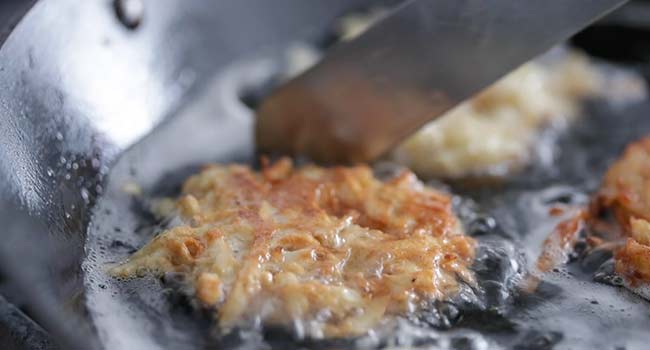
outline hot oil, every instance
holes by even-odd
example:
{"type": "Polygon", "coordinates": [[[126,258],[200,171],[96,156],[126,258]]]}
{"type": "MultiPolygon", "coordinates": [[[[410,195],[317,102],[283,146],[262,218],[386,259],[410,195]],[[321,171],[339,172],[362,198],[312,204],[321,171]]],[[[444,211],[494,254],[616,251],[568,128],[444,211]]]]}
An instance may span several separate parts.
{"type": "MultiPolygon", "coordinates": [[[[547,212],[554,204],[583,206],[600,183],[603,174],[607,167],[620,153],[626,144],[650,132],[650,121],[646,116],[647,103],[622,107],[601,101],[589,103],[582,119],[567,132],[552,137],[558,137],[554,147],[553,160],[549,164],[539,163],[526,169],[522,174],[496,187],[465,193],[462,188],[455,188],[456,192],[470,196],[485,207],[491,208],[497,222],[523,246],[530,268],[533,258],[537,256],[544,238],[553,228],[557,220],[550,217],[547,212]]],[[[648,302],[619,286],[599,283],[594,279],[607,263],[606,255],[589,263],[584,259],[572,257],[566,266],[561,266],[544,275],[542,282],[533,294],[520,293],[507,318],[515,324],[519,334],[513,342],[525,348],[547,348],[545,344],[553,344],[562,349],[623,348],[630,349],[645,348],[645,333],[650,325],[648,302]]]]}
{"type": "MultiPolygon", "coordinates": [[[[136,344],[138,348],[202,347],[227,344],[235,348],[257,348],[261,346],[284,349],[305,346],[324,349],[334,346],[370,348],[430,344],[468,344],[473,348],[485,348],[485,344],[496,344],[476,331],[451,329],[461,321],[464,310],[480,313],[490,308],[500,309],[505,302],[504,298],[520,273],[520,262],[510,262],[516,251],[507,241],[493,236],[494,244],[482,246],[477,263],[485,271],[479,289],[465,286],[454,303],[434,303],[427,306],[428,311],[407,319],[389,320],[368,336],[357,339],[326,341],[299,339],[300,329],[309,326],[297,320],[293,331],[250,329],[225,336],[219,336],[209,310],[202,310],[182,294],[183,285],[173,275],[160,279],[146,276],[127,280],[117,280],[107,275],[107,269],[122,261],[164,229],[174,224],[173,219],[160,220],[151,211],[152,197],[175,196],[184,178],[197,170],[196,164],[209,161],[241,161],[253,164],[250,158],[246,159],[244,152],[215,157],[215,151],[210,146],[216,138],[224,141],[224,135],[206,125],[214,125],[215,120],[199,118],[195,115],[181,115],[186,120],[174,120],[149,139],[134,148],[119,161],[111,172],[104,196],[98,202],[90,229],[87,250],[88,257],[85,265],[88,305],[106,348],[121,348],[136,344]],[[169,140],[182,134],[181,122],[193,125],[192,145],[179,150],[180,144],[174,142],[171,151],[169,140]],[[207,149],[197,149],[194,143],[202,140],[207,149]],[[488,260],[493,260],[498,269],[488,268],[488,260]],[[160,157],[158,153],[168,155],[176,153],[179,157],[160,157]],[[209,135],[196,135],[200,130],[209,135]]],[[[243,119],[229,121],[232,127],[231,135],[241,135],[250,126],[239,122],[243,119]]]]}
{"type": "MultiPolygon", "coordinates": [[[[216,336],[216,325],[211,322],[209,312],[201,312],[191,300],[183,297],[183,283],[178,281],[177,276],[166,275],[161,281],[148,277],[118,281],[106,276],[105,271],[110,265],[124,260],[138,247],[142,246],[157,233],[174,224],[173,219],[160,221],[147,209],[150,203],[146,196],[133,196],[133,191],[125,192],[118,186],[114,192],[108,193],[97,209],[98,216],[94,220],[92,229],[96,232],[87,245],[98,249],[88,249],[89,258],[85,268],[88,273],[89,295],[95,298],[90,306],[99,324],[112,333],[105,334],[108,346],[122,346],[133,337],[139,337],[138,346],[157,347],[158,343],[192,345],[200,348],[208,344],[220,343],[224,340],[216,336]],[[102,233],[103,227],[112,227],[108,232],[102,233]],[[131,323],[123,322],[127,318],[131,323]],[[143,327],[148,324],[156,326],[143,327]]],[[[477,263],[477,269],[482,270],[481,286],[477,289],[466,286],[454,302],[427,304],[427,311],[413,316],[408,320],[389,320],[370,335],[361,339],[332,341],[313,341],[304,339],[287,343],[287,339],[300,338],[301,330],[310,326],[296,319],[295,328],[290,332],[279,330],[264,331],[252,329],[235,334],[230,339],[242,346],[249,346],[251,341],[261,341],[268,346],[279,348],[295,347],[307,345],[311,348],[327,348],[331,346],[358,347],[411,346],[417,344],[476,344],[471,348],[485,348],[484,344],[494,344],[477,332],[463,331],[438,331],[452,328],[459,323],[465,310],[482,313],[489,307],[500,308],[505,301],[502,297],[510,295],[503,284],[519,276],[521,264],[509,261],[516,252],[507,241],[496,241],[490,246],[482,246],[477,263]]],[[[174,194],[175,190],[157,188],[152,191],[157,194],[174,194]]],[[[175,181],[168,180],[162,182],[168,185],[175,181]]]]}
{"type": "MultiPolygon", "coordinates": [[[[252,127],[250,113],[243,107],[233,106],[232,101],[237,101],[236,93],[241,87],[235,84],[230,71],[219,76],[187,105],[178,111],[178,115],[162,126],[145,140],[128,151],[120,158],[111,171],[103,196],[98,200],[89,230],[86,248],[87,260],[84,265],[88,309],[93,316],[100,338],[107,349],[129,348],[146,349],[169,348],[203,348],[210,339],[212,329],[209,318],[182,302],[170,302],[176,297],[175,292],[163,285],[159,279],[146,277],[122,281],[111,278],[106,271],[110,266],[122,261],[171,223],[158,220],[150,211],[150,195],[162,196],[176,194],[183,179],[196,171],[200,164],[210,161],[249,161],[252,151],[252,127]]],[[[247,74],[264,73],[262,69],[250,69],[247,74]]]]}
{"type": "MultiPolygon", "coordinates": [[[[459,182],[444,187],[457,195],[453,202],[467,232],[480,242],[473,268],[479,279],[479,288],[465,288],[453,302],[428,305],[428,311],[406,318],[388,320],[368,335],[354,339],[328,340],[297,339],[294,332],[256,328],[234,332],[225,336],[218,334],[210,311],[198,308],[180,292],[175,276],[167,276],[166,283],[152,276],[119,281],[106,275],[107,268],[123,260],[173,222],[158,219],[150,210],[152,198],[176,195],[184,178],[196,171],[201,163],[239,161],[253,164],[252,118],[249,111],[238,103],[238,93],[248,81],[268,79],[274,68],[267,60],[239,64],[221,75],[174,118],[142,143],[129,150],[112,169],[103,196],[98,200],[88,235],[87,260],[84,266],[88,307],[105,348],[198,348],[219,347],[236,349],[359,348],[413,349],[418,348],[491,349],[500,347],[525,349],[568,348],[642,348],[645,333],[650,327],[650,308],[646,302],[623,288],[593,282],[593,275],[599,266],[586,267],[577,260],[546,274],[536,290],[530,294],[518,288],[540,251],[541,243],[558,221],[547,213],[557,202],[573,205],[584,204],[611,160],[615,158],[626,143],[650,131],[650,123],[645,114],[650,105],[633,105],[623,108],[602,103],[593,103],[580,121],[566,133],[549,133],[554,142],[541,142],[543,159],[513,178],[485,186],[466,186],[459,182]]],[[[391,165],[377,166],[377,173],[391,174],[391,165]]]]}

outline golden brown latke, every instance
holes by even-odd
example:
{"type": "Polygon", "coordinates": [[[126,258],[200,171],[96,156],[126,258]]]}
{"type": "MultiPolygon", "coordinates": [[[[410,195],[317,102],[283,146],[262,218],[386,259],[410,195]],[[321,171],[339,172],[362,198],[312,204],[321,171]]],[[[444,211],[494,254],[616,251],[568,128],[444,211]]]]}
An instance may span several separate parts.
{"type": "Polygon", "coordinates": [[[635,217],[650,221],[650,136],[628,145],[622,156],[608,169],[599,195],[599,201],[603,207],[613,208],[618,221],[626,230],[630,230],[630,218],[635,217]]]}
{"type": "Polygon", "coordinates": [[[628,146],[623,154],[609,169],[604,179],[603,185],[596,199],[595,210],[611,209],[623,233],[628,237],[624,246],[615,253],[616,271],[625,278],[633,287],[642,282],[650,282],[650,137],[646,137],[628,146]]]}
{"type": "Polygon", "coordinates": [[[367,166],[323,168],[317,166],[293,167],[290,159],[283,159],[257,173],[243,165],[211,165],[187,180],[176,206],[185,224],[163,232],[136,253],[125,263],[112,269],[112,275],[126,277],[148,273],[181,272],[187,275],[188,290],[204,307],[215,307],[220,328],[226,331],[234,327],[250,325],[256,317],[266,325],[302,328],[299,332],[315,337],[342,337],[363,334],[389,315],[401,315],[417,311],[433,300],[448,300],[457,295],[462,283],[475,284],[474,277],[468,266],[473,262],[475,241],[464,235],[452,210],[449,196],[425,186],[407,171],[387,182],[378,181],[367,166]]]}

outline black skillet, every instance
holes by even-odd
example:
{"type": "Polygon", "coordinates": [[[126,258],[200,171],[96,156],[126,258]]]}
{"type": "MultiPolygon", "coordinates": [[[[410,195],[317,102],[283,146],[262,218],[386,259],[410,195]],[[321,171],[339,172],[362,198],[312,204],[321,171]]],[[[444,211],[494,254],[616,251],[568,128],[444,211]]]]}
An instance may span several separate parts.
{"type": "MultiPolygon", "coordinates": [[[[294,42],[321,40],[338,15],[371,1],[333,1],[313,3],[298,0],[254,1],[144,0],[144,16],[127,17],[110,1],[43,0],[37,3],[0,48],[0,165],[3,193],[0,216],[3,227],[0,255],[3,272],[16,283],[36,318],[64,348],[101,347],[122,333],[124,344],[136,348],[138,344],[176,348],[233,347],[241,344],[239,337],[212,338],[207,317],[192,310],[172,292],[158,293],[165,285],[154,279],[125,282],[108,280],[97,270],[100,262],[124,256],[149,237],[158,223],[150,217],[142,202],[123,192],[124,183],[137,182],[147,195],[173,194],[182,178],[203,161],[253,161],[250,113],[237,97],[267,80],[281,64],[282,51],[294,42]],[[142,142],[130,147],[148,125],[158,124],[170,115],[177,115],[142,142]]],[[[502,296],[503,282],[517,275],[523,262],[512,248],[528,247],[530,237],[547,226],[543,213],[554,201],[585,202],[585,193],[594,189],[604,169],[626,142],[650,131],[647,102],[622,108],[596,101],[588,106],[584,121],[559,137],[552,162],[527,168],[523,174],[499,186],[472,190],[460,184],[452,189],[466,197],[459,205],[471,233],[488,243],[479,264],[486,293],[482,310],[467,309],[451,320],[453,330],[436,331],[417,341],[437,346],[467,348],[498,345],[519,348],[591,348],[640,347],[650,338],[650,306],[624,289],[592,282],[593,268],[576,263],[554,273],[534,295],[502,296]]],[[[272,331],[265,335],[276,348],[327,347],[331,344],[293,340],[287,333],[272,331]]],[[[435,316],[430,322],[413,321],[426,329],[447,329],[435,316]]],[[[360,344],[343,340],[335,346],[348,347],[360,344]]]]}

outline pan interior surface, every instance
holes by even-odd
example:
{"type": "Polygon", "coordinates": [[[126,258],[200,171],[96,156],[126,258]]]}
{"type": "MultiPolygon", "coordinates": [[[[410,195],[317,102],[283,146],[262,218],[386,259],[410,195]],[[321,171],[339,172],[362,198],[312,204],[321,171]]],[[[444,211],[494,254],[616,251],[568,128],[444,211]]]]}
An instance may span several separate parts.
{"type": "MultiPolygon", "coordinates": [[[[282,330],[243,330],[223,336],[218,334],[209,314],[198,310],[174,288],[173,282],[149,277],[117,281],[106,274],[107,265],[122,261],[170,223],[156,220],[149,210],[150,198],[177,195],[182,180],[207,162],[234,162],[255,163],[252,136],[252,113],[240,102],[238,93],[247,82],[268,79],[273,68],[264,60],[249,60],[230,67],[217,76],[211,84],[173,119],[144,141],[126,152],[111,171],[105,193],[96,205],[86,244],[87,259],[84,265],[87,304],[101,340],[106,348],[205,348],[217,345],[226,348],[379,348],[429,346],[444,348],[547,348],[551,347],[579,349],[626,347],[631,349],[643,346],[650,323],[648,303],[625,289],[595,282],[593,276],[598,267],[575,260],[547,274],[535,292],[527,294],[515,287],[524,272],[532,266],[544,239],[559,221],[549,215],[549,208],[558,203],[582,205],[597,187],[607,166],[629,142],[650,131],[650,121],[646,117],[650,104],[646,102],[622,107],[600,101],[589,103],[581,121],[565,132],[544,134],[539,144],[550,161],[538,162],[503,183],[476,187],[461,183],[450,184],[457,211],[466,228],[480,243],[474,268],[481,281],[481,288],[472,299],[438,308],[415,319],[394,320],[381,326],[376,333],[361,338],[323,341],[296,338],[282,330]]],[[[377,172],[392,168],[376,165],[377,172]]]]}
{"type": "MultiPolygon", "coordinates": [[[[97,338],[84,306],[81,266],[88,223],[97,197],[103,191],[106,174],[121,154],[169,116],[193,93],[227,65],[250,52],[281,47],[295,41],[314,41],[341,14],[370,2],[366,0],[336,0],[314,3],[297,0],[229,0],[219,1],[185,0],[106,1],[45,0],[21,2],[35,4],[9,33],[0,33],[0,85],[1,140],[0,155],[0,206],[4,225],[0,253],[2,272],[21,293],[14,301],[23,304],[37,322],[45,327],[64,348],[95,348],[97,338]],[[126,19],[118,5],[143,5],[137,19],[126,19]]],[[[237,142],[250,142],[246,135],[231,134],[228,141],[211,139],[210,146],[230,153],[237,142]]],[[[171,143],[177,148],[192,137],[190,132],[171,143]]],[[[216,129],[233,132],[224,123],[216,129]]],[[[169,152],[169,158],[180,152],[176,149],[169,152]]],[[[216,109],[211,115],[224,112],[216,109]]]]}

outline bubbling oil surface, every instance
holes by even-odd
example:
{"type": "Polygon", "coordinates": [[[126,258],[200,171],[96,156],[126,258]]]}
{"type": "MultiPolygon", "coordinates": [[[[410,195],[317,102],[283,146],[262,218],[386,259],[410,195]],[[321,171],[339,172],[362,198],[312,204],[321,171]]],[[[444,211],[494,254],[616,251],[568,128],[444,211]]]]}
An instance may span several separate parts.
{"type": "MultiPolygon", "coordinates": [[[[316,340],[296,337],[295,330],[264,329],[255,327],[223,335],[217,333],[209,315],[178,292],[174,275],[163,280],[150,277],[117,281],[106,274],[107,266],[122,261],[172,222],[158,220],[150,211],[151,198],[174,195],[185,177],[194,172],[201,163],[239,161],[253,163],[252,119],[249,112],[230,103],[209,104],[198,101],[142,143],[129,150],[112,169],[103,197],[98,200],[88,234],[84,272],[87,306],[105,348],[161,349],[166,348],[202,349],[214,347],[236,349],[431,349],[486,349],[503,348],[542,349],[643,348],[650,323],[648,302],[622,288],[595,282],[593,276],[601,266],[574,261],[545,275],[535,293],[524,293],[517,287],[537,256],[543,240],[557,222],[548,215],[549,208],[557,202],[580,205],[597,186],[606,167],[628,141],[650,131],[650,121],[644,116],[650,105],[625,107],[595,104],[587,112],[586,121],[563,134],[550,134],[557,141],[540,143],[544,159],[512,179],[495,184],[476,186],[460,183],[445,186],[455,194],[455,208],[468,233],[479,241],[474,270],[478,276],[479,287],[460,294],[453,303],[436,303],[416,317],[388,320],[367,335],[356,339],[316,340]],[[124,191],[125,184],[137,183],[143,194],[135,196],[124,191]]],[[[204,95],[235,99],[232,76],[223,74],[204,95]]],[[[391,173],[393,165],[381,164],[376,167],[377,172],[391,173]]]]}

